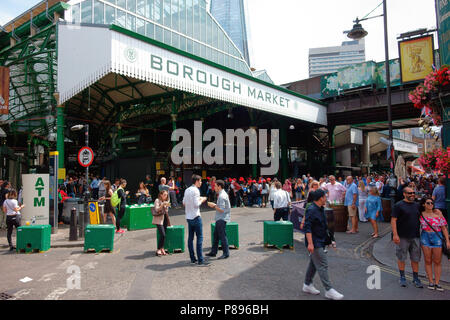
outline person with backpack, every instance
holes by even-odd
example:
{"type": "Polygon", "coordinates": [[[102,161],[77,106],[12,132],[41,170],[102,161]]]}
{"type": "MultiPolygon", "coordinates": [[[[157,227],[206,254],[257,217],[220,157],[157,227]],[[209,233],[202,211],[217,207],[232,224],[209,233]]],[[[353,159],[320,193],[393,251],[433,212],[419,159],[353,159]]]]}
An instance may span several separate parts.
{"type": "Polygon", "coordinates": [[[125,213],[126,203],[126,196],[127,196],[129,192],[124,190],[128,182],[124,179],[120,179],[119,187],[117,189],[113,194],[111,199],[111,203],[113,206],[118,208],[118,212],[116,222],[116,229],[117,227],[116,233],[120,233],[120,234],[124,233],[124,230],[120,228],[120,221],[123,217],[125,213]]]}

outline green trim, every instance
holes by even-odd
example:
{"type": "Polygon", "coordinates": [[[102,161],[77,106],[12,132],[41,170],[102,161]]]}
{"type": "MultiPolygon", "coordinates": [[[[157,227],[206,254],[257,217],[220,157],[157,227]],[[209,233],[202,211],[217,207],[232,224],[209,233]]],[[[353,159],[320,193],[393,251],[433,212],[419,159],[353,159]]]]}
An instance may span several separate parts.
{"type": "Polygon", "coordinates": [[[181,50],[158,41],[113,24],[109,29],[126,35],[131,37],[142,41],[159,47],[170,51],[183,56],[197,61],[233,74],[251,81],[255,82],[292,95],[327,107],[329,105],[322,102],[306,96],[297,93],[284,88],[259,79],[229,68],[208,60],[191,54],[181,50]]]}
{"type": "MultiPolygon", "coordinates": [[[[372,122],[359,124],[353,125],[351,125],[351,127],[356,128],[362,127],[368,125],[384,124],[388,122],[386,121],[380,121],[376,122],[372,122]]],[[[407,121],[417,119],[415,118],[405,118],[407,119],[402,119],[393,121],[393,123],[404,121],[407,121]]]]}

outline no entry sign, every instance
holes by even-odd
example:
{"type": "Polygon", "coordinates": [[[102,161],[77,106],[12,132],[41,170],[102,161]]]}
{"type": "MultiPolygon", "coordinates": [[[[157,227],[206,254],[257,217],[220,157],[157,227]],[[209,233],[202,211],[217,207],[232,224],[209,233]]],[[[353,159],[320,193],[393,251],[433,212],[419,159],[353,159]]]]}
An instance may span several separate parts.
{"type": "Polygon", "coordinates": [[[88,147],[85,147],[81,148],[78,154],[78,161],[81,166],[85,167],[89,167],[93,162],[94,158],[94,154],[92,149],[88,147]]]}

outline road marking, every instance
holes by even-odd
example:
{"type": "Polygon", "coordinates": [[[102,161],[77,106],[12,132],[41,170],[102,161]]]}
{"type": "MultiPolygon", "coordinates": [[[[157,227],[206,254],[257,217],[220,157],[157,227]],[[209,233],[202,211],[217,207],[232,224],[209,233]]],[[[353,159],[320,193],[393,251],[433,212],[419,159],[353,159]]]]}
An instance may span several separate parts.
{"type": "Polygon", "coordinates": [[[59,288],[55,290],[46,297],[45,300],[58,300],[61,298],[59,297],[63,295],[70,289],[66,288],[59,288]]]}
{"type": "Polygon", "coordinates": [[[98,263],[99,262],[91,262],[82,267],[82,269],[92,270],[95,269],[98,263]]]}
{"type": "MultiPolygon", "coordinates": [[[[381,271],[388,273],[392,275],[397,276],[399,275],[399,272],[397,270],[384,266],[378,265],[381,271]]],[[[413,281],[413,277],[407,274],[405,274],[405,278],[410,281],[413,281]]],[[[439,284],[446,290],[450,290],[450,287],[441,283],[439,284]]]]}
{"type": "Polygon", "coordinates": [[[56,268],[58,269],[66,269],[76,261],[74,260],[65,260],[64,262],[60,264],[61,265],[56,268]]]}
{"type": "Polygon", "coordinates": [[[46,274],[41,277],[42,278],[37,281],[39,282],[46,282],[51,281],[53,276],[57,275],[57,273],[49,273],[51,274],[46,274]]]}
{"type": "Polygon", "coordinates": [[[31,293],[31,289],[24,289],[19,291],[13,295],[15,297],[10,299],[8,300],[14,300],[21,299],[23,296],[28,295],[31,293]]]}

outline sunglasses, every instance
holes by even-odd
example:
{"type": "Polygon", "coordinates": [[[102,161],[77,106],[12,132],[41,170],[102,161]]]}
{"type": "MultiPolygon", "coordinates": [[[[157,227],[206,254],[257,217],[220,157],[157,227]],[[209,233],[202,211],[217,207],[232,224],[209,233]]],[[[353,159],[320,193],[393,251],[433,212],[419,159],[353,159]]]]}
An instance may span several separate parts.
{"type": "Polygon", "coordinates": [[[431,202],[428,201],[424,203],[428,205],[433,205],[434,203],[435,202],[431,202]]]}
{"type": "Polygon", "coordinates": [[[405,192],[405,194],[411,195],[415,194],[415,192],[405,192]]]}

